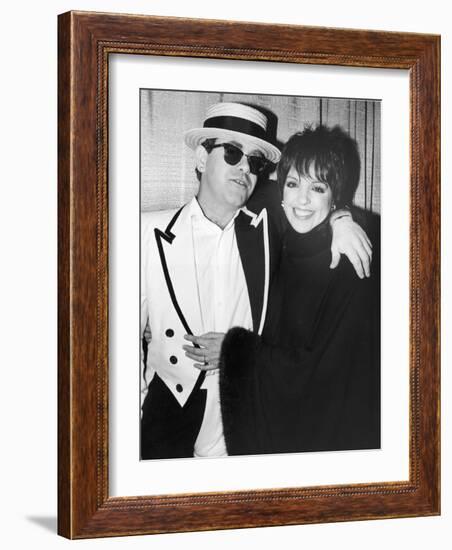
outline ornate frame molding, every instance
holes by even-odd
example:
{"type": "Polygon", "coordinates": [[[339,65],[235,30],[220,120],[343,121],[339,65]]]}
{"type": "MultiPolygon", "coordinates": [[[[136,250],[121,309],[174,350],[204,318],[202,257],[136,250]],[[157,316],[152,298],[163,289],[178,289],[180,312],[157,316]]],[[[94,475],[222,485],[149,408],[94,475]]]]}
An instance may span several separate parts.
{"type": "Polygon", "coordinates": [[[439,334],[440,250],[440,37],[428,35],[291,26],[82,12],[69,12],[59,16],[58,191],[59,227],[58,262],[59,305],[58,328],[59,465],[58,480],[59,499],[58,532],[67,538],[77,538],[384,518],[440,514],[439,334]],[[109,54],[126,54],[179,56],[404,69],[410,71],[411,143],[410,307],[410,481],[369,484],[140,497],[108,497],[108,75],[109,54]]]}

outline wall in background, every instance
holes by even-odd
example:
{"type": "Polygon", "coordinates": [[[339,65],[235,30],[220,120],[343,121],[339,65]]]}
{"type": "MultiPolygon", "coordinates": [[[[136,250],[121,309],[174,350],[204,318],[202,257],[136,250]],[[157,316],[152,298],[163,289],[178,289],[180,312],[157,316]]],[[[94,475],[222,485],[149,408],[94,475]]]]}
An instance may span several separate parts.
{"type": "Polygon", "coordinates": [[[323,124],[330,127],[339,125],[357,141],[361,159],[361,178],[355,197],[355,205],[380,213],[380,125],[381,105],[380,101],[364,100],[221,93],[210,93],[152,90],[141,90],[141,138],[142,210],[156,210],[179,207],[190,200],[196,192],[198,186],[194,171],[194,153],[183,143],[183,131],[202,126],[206,111],[210,105],[222,101],[235,101],[263,107],[275,115],[277,123],[277,138],[282,146],[292,134],[303,129],[308,124],[323,124]]]}

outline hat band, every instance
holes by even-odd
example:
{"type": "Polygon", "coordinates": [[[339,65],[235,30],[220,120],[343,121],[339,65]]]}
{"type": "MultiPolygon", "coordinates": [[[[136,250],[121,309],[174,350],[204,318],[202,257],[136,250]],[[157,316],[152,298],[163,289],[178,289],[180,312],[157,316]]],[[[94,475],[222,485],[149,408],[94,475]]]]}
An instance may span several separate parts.
{"type": "Polygon", "coordinates": [[[214,117],[206,120],[204,124],[204,128],[217,128],[246,134],[263,140],[268,141],[267,135],[264,129],[260,126],[248,120],[232,116],[222,116],[218,117],[214,117]]]}

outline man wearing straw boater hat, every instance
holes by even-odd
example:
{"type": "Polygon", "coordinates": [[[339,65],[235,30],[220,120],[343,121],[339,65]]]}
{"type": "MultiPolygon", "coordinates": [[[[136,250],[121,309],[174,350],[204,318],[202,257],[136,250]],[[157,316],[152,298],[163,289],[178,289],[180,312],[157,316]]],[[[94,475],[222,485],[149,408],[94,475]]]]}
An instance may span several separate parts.
{"type": "MultiPolygon", "coordinates": [[[[219,402],[218,371],[200,372],[196,367],[196,361],[217,366],[221,342],[217,335],[236,325],[261,333],[265,322],[269,287],[275,264],[279,259],[282,227],[277,184],[264,178],[269,167],[279,162],[280,152],[269,135],[267,116],[257,108],[237,103],[218,103],[208,109],[203,127],[185,132],[185,143],[194,150],[199,188],[197,195],[181,209],[151,212],[142,215],[141,331],[147,343],[141,427],[141,455],[142,459],[202,456],[226,456],[226,450],[219,402]],[[211,339],[208,348],[216,350],[207,357],[203,350],[203,338],[211,339]],[[248,203],[257,185],[257,191],[248,203]]],[[[355,223],[339,225],[344,236],[353,233],[355,223]]],[[[340,251],[347,252],[352,239],[345,238],[347,245],[340,251]]]]}

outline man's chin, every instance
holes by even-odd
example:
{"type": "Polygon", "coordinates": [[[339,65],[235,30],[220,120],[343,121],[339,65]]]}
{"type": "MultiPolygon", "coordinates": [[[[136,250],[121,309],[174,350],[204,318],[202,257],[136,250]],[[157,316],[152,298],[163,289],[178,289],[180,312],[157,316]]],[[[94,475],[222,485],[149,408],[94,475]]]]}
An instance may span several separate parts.
{"type": "Polygon", "coordinates": [[[245,192],[241,193],[236,193],[232,196],[229,197],[229,201],[227,201],[237,209],[239,209],[243,207],[246,203],[249,198],[249,194],[245,192]]]}

